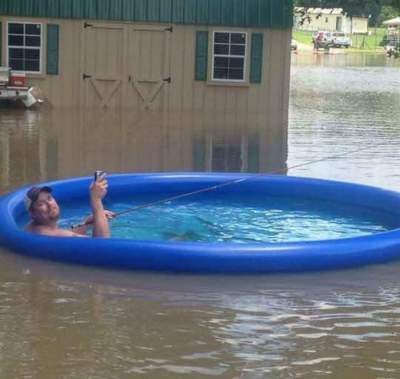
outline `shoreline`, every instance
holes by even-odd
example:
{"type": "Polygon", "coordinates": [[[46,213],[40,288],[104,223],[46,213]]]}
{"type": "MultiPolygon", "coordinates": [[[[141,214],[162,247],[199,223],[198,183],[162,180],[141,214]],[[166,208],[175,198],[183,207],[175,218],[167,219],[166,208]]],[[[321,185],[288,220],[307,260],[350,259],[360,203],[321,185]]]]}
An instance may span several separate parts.
{"type": "MultiPolygon", "coordinates": [[[[348,53],[355,54],[385,54],[385,50],[383,48],[378,50],[365,49],[345,48],[333,48],[333,47],[329,49],[329,54],[344,54],[348,53]]],[[[297,53],[301,52],[305,52],[314,53],[314,50],[313,45],[309,44],[305,44],[297,41],[297,53]]],[[[318,52],[321,53],[321,52],[325,53],[324,49],[319,49],[318,52]]]]}

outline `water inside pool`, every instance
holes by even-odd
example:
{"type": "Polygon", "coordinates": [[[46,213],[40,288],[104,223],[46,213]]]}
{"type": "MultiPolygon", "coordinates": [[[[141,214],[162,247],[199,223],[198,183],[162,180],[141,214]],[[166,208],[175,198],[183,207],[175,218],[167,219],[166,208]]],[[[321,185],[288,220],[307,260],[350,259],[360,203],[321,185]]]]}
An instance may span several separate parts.
{"type": "MultiPolygon", "coordinates": [[[[211,199],[184,199],[146,208],[122,215],[111,222],[112,237],[140,240],[169,240],[207,242],[233,242],[237,243],[268,242],[288,242],[346,238],[384,232],[395,228],[397,221],[394,216],[369,210],[344,206],[321,201],[267,197],[248,200],[223,197],[211,199]]],[[[89,212],[89,207],[76,203],[62,206],[63,212],[60,226],[65,227],[81,222],[83,216],[89,212]]],[[[124,211],[152,199],[137,199],[134,201],[106,202],[106,208],[115,212],[124,211]]]]}

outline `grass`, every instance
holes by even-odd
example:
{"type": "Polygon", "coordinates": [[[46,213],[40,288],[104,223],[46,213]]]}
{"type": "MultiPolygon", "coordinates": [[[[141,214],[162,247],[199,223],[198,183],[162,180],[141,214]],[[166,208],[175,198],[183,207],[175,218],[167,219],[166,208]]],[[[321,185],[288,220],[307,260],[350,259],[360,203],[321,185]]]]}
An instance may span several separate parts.
{"type": "MultiPolygon", "coordinates": [[[[366,52],[383,51],[381,44],[386,34],[386,28],[370,28],[370,35],[351,35],[352,43],[352,48],[348,49],[349,51],[358,52],[366,52]]],[[[297,42],[311,46],[312,46],[312,36],[313,32],[309,31],[293,30],[293,37],[297,42]]]]}
{"type": "Polygon", "coordinates": [[[312,46],[312,36],[313,32],[297,30],[293,30],[293,37],[296,41],[300,43],[305,44],[312,46]]]}
{"type": "Polygon", "coordinates": [[[356,35],[352,36],[352,45],[353,49],[374,50],[382,49],[383,47],[380,45],[384,39],[386,32],[386,28],[371,28],[370,31],[371,35],[356,35]]]}

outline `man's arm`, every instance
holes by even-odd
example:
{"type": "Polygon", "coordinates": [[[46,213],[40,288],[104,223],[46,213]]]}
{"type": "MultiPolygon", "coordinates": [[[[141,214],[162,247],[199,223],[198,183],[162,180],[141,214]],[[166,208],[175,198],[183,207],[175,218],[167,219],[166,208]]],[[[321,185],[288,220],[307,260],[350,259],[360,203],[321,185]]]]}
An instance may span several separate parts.
{"type": "Polygon", "coordinates": [[[62,229],[57,229],[51,234],[46,234],[49,235],[61,237],[88,237],[87,235],[79,234],[81,233],[76,233],[73,231],[62,229]]]}
{"type": "Polygon", "coordinates": [[[89,228],[89,225],[83,224],[84,225],[80,225],[71,227],[71,232],[72,232],[79,235],[86,236],[87,236],[87,232],[89,228]]]}
{"type": "Polygon", "coordinates": [[[108,184],[106,179],[104,175],[103,175],[92,183],[90,187],[90,202],[92,210],[93,218],[93,237],[110,237],[110,233],[108,221],[102,202],[102,200],[105,196],[107,192],[108,184]]]}
{"type": "MultiPolygon", "coordinates": [[[[71,227],[71,231],[74,233],[82,235],[87,236],[88,230],[92,228],[94,223],[94,219],[93,215],[89,215],[91,216],[86,217],[83,222],[82,224],[76,225],[71,227]]],[[[106,209],[104,210],[107,220],[111,220],[115,217],[115,213],[106,209]]]]}

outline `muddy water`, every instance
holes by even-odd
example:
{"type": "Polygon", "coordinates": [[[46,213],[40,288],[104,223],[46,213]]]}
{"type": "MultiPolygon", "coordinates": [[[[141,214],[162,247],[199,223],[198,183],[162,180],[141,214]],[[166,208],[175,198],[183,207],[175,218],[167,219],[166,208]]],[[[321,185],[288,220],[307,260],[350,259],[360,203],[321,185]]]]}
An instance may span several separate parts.
{"type": "MultiPolygon", "coordinates": [[[[400,372],[400,263],[389,264],[338,272],[248,277],[166,275],[99,270],[33,260],[2,250],[0,254],[0,378],[207,378],[399,378],[400,372]]],[[[289,174],[353,181],[400,190],[400,122],[400,63],[379,56],[317,55],[293,56],[289,138],[289,174]],[[318,163],[304,164],[323,158],[328,158],[318,163]]],[[[134,171],[178,169],[194,169],[193,152],[174,152],[174,138],[189,138],[169,133],[160,129],[155,119],[152,127],[134,133],[114,114],[89,123],[86,117],[98,117],[78,110],[58,111],[45,109],[40,112],[0,109],[0,193],[6,192],[21,185],[41,180],[88,174],[100,167],[110,171],[134,171]]],[[[212,169],[237,170],[243,155],[242,144],[252,138],[228,135],[214,151],[212,169]]],[[[246,154],[251,157],[251,143],[246,154]]]]}

